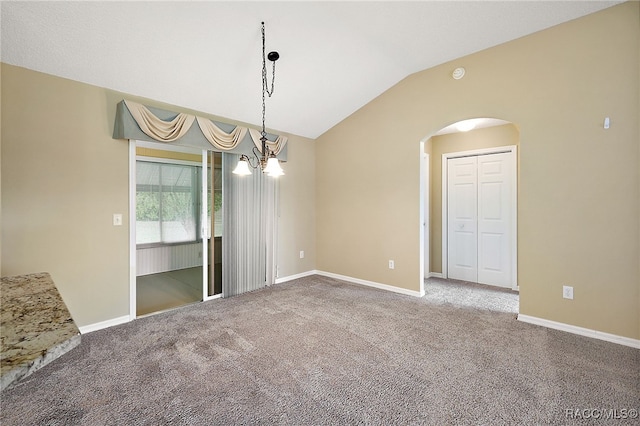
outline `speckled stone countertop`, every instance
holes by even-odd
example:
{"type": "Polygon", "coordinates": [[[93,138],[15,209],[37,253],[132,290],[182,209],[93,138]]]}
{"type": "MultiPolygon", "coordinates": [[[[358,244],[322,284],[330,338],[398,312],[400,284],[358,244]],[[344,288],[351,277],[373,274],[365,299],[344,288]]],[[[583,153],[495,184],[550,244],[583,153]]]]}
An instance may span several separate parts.
{"type": "Polygon", "coordinates": [[[80,333],[52,279],[48,273],[32,274],[0,278],[0,336],[1,340],[0,355],[0,391],[4,389],[72,349],[80,343],[80,333]]]}

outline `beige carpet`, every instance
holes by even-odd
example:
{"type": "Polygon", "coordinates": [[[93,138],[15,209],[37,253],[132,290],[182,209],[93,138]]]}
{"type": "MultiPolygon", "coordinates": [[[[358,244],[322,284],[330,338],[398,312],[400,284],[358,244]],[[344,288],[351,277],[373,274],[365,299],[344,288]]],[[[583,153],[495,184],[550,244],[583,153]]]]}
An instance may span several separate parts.
{"type": "Polygon", "coordinates": [[[442,305],[450,304],[461,308],[474,309],[475,308],[497,312],[510,313],[517,315],[519,311],[519,293],[515,291],[501,287],[453,280],[447,280],[436,278],[431,278],[425,281],[425,295],[423,299],[431,303],[442,305]]]}
{"type": "MultiPolygon", "coordinates": [[[[476,286],[460,285],[435,282],[427,286],[425,298],[415,298],[347,283],[324,277],[312,276],[240,296],[191,305],[83,336],[81,345],[16,386],[2,392],[1,425],[219,425],[258,424],[321,425],[367,424],[376,425],[515,424],[575,424],[575,410],[633,410],[639,406],[640,350],[518,322],[512,307],[517,306],[516,293],[488,291],[478,296],[476,286]],[[482,307],[469,307],[469,300],[493,298],[482,307]]],[[[619,419],[613,424],[637,424],[637,420],[619,419]]]]}

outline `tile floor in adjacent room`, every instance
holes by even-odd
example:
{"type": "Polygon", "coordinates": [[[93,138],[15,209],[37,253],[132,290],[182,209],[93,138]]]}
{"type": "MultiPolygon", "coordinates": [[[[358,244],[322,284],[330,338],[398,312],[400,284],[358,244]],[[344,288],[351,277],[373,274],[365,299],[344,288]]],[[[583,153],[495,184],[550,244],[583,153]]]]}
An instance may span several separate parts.
{"type": "Polygon", "coordinates": [[[137,307],[136,311],[137,316],[141,316],[174,308],[197,302],[202,300],[202,267],[195,267],[136,277],[137,292],[136,290],[137,307]]]}

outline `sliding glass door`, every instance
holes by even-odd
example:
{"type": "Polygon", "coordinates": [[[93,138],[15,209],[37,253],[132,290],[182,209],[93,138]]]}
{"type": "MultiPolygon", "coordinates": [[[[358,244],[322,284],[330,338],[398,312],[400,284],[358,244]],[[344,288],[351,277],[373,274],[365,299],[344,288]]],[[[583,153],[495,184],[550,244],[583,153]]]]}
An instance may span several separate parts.
{"type": "Polygon", "coordinates": [[[203,283],[207,284],[203,290],[205,300],[222,296],[222,266],[223,212],[222,205],[223,201],[222,180],[223,176],[222,171],[222,154],[217,152],[210,151],[203,154],[203,167],[205,167],[204,163],[206,160],[206,182],[203,181],[203,188],[206,188],[206,216],[203,211],[203,217],[207,224],[208,229],[206,239],[208,265],[207,276],[203,278],[203,283]]]}
{"type": "Polygon", "coordinates": [[[131,233],[130,278],[130,317],[133,318],[223,296],[228,297],[274,284],[275,280],[278,190],[277,181],[256,170],[251,176],[235,176],[231,171],[238,162],[238,155],[160,143],[130,141],[130,202],[131,233]]]}
{"type": "Polygon", "coordinates": [[[203,150],[196,150],[162,144],[136,142],[134,167],[135,181],[132,185],[135,189],[135,282],[131,292],[135,297],[135,316],[145,315],[221,296],[222,260],[221,256],[222,228],[222,169],[221,154],[203,150]]]}

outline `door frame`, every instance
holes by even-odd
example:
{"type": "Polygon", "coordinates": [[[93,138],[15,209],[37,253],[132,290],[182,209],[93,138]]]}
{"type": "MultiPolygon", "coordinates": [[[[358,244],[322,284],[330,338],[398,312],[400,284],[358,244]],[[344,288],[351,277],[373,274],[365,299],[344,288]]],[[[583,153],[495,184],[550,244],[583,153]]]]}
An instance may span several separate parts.
{"type": "Polygon", "coordinates": [[[512,214],[511,234],[512,250],[511,254],[512,268],[511,288],[514,290],[519,290],[517,278],[518,274],[517,267],[517,205],[518,183],[517,176],[518,174],[517,145],[504,146],[448,153],[442,154],[442,226],[441,230],[442,246],[442,278],[448,278],[448,231],[448,168],[448,160],[455,158],[503,153],[512,153],[512,204],[511,208],[512,214]]]}
{"type": "Polygon", "coordinates": [[[207,208],[206,204],[207,178],[207,156],[208,150],[167,144],[159,142],[149,142],[130,139],[129,144],[129,299],[129,317],[131,321],[137,318],[137,286],[136,219],[136,175],[137,147],[147,148],[201,155],[201,166],[202,192],[201,197],[203,201],[201,205],[201,229],[197,230],[202,239],[203,278],[202,300],[205,301],[221,297],[223,295],[208,296],[207,291],[208,265],[203,264],[208,262],[207,241],[204,237],[210,233],[210,224],[206,224],[207,208]]]}
{"type": "Polygon", "coordinates": [[[430,210],[430,154],[425,152],[425,141],[419,143],[420,149],[420,182],[419,186],[420,190],[420,207],[419,211],[420,227],[419,239],[420,267],[420,294],[425,295],[424,285],[425,279],[430,278],[430,210]]]}
{"type": "MultiPolygon", "coordinates": [[[[212,220],[214,215],[213,202],[214,204],[213,193],[213,180],[215,164],[214,156],[211,159],[211,181],[208,176],[209,158],[214,151],[202,149],[201,178],[201,227],[199,231],[201,235],[202,243],[203,272],[202,279],[202,302],[223,297],[223,292],[210,296],[208,287],[212,265],[208,263],[209,257],[209,245],[213,248],[215,236],[212,223],[208,218],[208,202],[207,202],[209,187],[210,185],[212,190],[211,207],[212,220]]],[[[213,257],[211,262],[215,263],[213,257]]]]}

